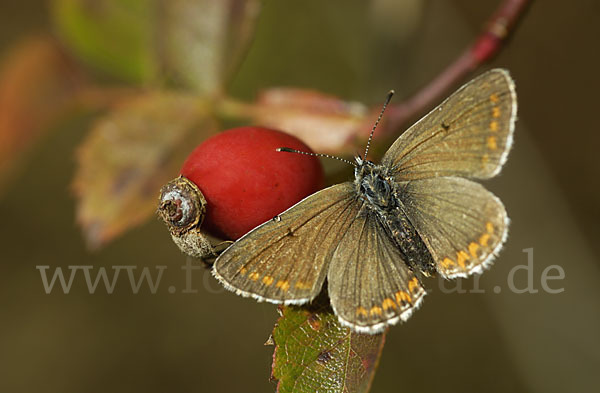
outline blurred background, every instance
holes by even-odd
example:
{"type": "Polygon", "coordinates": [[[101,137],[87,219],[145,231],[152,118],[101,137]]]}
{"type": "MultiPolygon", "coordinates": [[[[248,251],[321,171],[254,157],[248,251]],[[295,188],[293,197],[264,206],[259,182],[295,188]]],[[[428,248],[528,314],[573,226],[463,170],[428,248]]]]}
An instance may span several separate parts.
{"type": "MultiPolygon", "coordinates": [[[[396,89],[398,100],[410,96],[447,66],[475,38],[500,1],[428,1],[420,0],[326,1],[265,1],[254,28],[234,19],[239,41],[218,48],[233,54],[229,63],[207,62],[206,71],[186,73],[184,66],[210,49],[191,50],[184,41],[174,54],[168,37],[179,37],[181,25],[168,22],[178,10],[167,10],[166,2],[146,1],[0,1],[0,218],[0,363],[2,392],[275,391],[275,384],[269,380],[273,347],[264,345],[278,316],[273,305],[259,304],[224,291],[206,270],[193,271],[193,293],[184,293],[186,258],[177,250],[163,224],[146,212],[153,209],[162,179],[175,177],[186,152],[211,133],[240,122],[240,102],[252,103],[262,89],[281,86],[307,88],[377,108],[390,88],[396,89]],[[163,104],[133,104],[140,113],[170,113],[153,120],[155,126],[173,127],[172,139],[155,137],[142,155],[160,155],[166,165],[145,167],[151,179],[139,186],[148,196],[144,199],[116,190],[136,173],[115,180],[107,172],[123,163],[112,158],[124,154],[139,158],[128,143],[142,135],[134,132],[122,145],[118,135],[106,145],[107,127],[134,121],[121,115],[134,95],[158,89],[184,95],[163,104]],[[76,266],[111,267],[137,265],[136,275],[146,266],[155,278],[158,266],[166,266],[156,294],[143,285],[135,295],[123,274],[111,295],[101,286],[91,295],[80,272],[67,295],[57,286],[46,294],[41,273],[76,266]],[[231,106],[222,110],[217,119],[190,111],[190,94],[232,97],[231,106]],[[149,42],[159,42],[159,61],[149,49],[149,42]],[[152,151],[153,144],[170,147],[169,153],[152,151]],[[81,15],[101,15],[95,25],[81,15]],[[220,79],[229,79],[225,89],[213,86],[220,79]],[[102,214],[117,223],[111,226],[100,220],[102,214]],[[120,198],[101,199],[112,192],[120,198]]],[[[504,201],[512,221],[507,244],[494,266],[476,282],[472,279],[440,286],[434,278],[426,283],[431,293],[409,323],[391,328],[371,391],[551,392],[592,391],[600,386],[600,241],[600,182],[598,156],[600,137],[598,122],[600,4],[593,1],[566,2],[550,0],[533,2],[499,56],[475,73],[497,66],[509,69],[517,85],[519,116],[513,149],[501,176],[484,184],[504,201]],[[564,278],[547,281],[552,293],[542,286],[543,275],[557,276],[563,270],[564,278]],[[510,290],[511,276],[517,289],[532,289],[520,294],[510,290]]],[[[207,16],[197,29],[210,25],[210,12],[198,13],[207,16]]],[[[337,149],[352,154],[353,145],[337,149]]]]}

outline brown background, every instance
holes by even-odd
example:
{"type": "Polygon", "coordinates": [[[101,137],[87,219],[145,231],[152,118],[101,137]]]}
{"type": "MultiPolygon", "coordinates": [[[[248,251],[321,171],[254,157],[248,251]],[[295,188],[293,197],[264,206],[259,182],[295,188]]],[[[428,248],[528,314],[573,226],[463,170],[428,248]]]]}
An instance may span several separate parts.
{"type": "MultiPolygon", "coordinates": [[[[598,1],[565,2],[556,0],[535,2],[510,42],[492,65],[508,68],[516,81],[519,100],[519,117],[514,148],[501,177],[485,184],[504,200],[512,220],[509,242],[494,267],[481,278],[480,286],[486,293],[444,294],[434,279],[427,283],[432,292],[419,312],[409,322],[390,331],[372,391],[550,392],[591,391],[600,386],[598,371],[600,364],[600,241],[600,188],[598,154],[600,139],[598,115],[600,8],[598,1]],[[506,281],[512,267],[527,264],[526,248],[533,248],[533,283],[538,294],[511,294],[506,281]],[[549,265],[561,265],[567,277],[549,285],[564,288],[562,294],[545,294],[540,285],[541,272],[549,265]]],[[[160,223],[154,220],[95,253],[87,252],[74,221],[74,202],[68,187],[74,171],[73,152],[90,123],[82,119],[64,123],[37,147],[6,194],[0,197],[0,392],[79,392],[274,391],[269,378],[272,347],[262,347],[277,317],[275,308],[223,292],[212,278],[196,273],[193,282],[198,294],[168,294],[167,285],[184,286],[184,277],[178,267],[186,263],[160,223]],[[149,266],[168,265],[159,293],[133,295],[127,285],[118,285],[114,294],[88,294],[82,279],[76,282],[70,294],[44,294],[37,265],[149,266]]],[[[233,95],[249,99],[262,87],[284,85],[309,87],[367,103],[378,103],[390,87],[405,97],[432,78],[470,42],[498,1],[382,1],[364,2],[312,1],[267,1],[252,48],[232,87],[233,95]]],[[[0,1],[0,48],[7,48],[22,35],[47,29],[46,2],[29,0],[14,1],[0,1]]],[[[526,286],[525,272],[518,272],[517,287],[526,286]]],[[[463,288],[473,288],[472,279],[462,282],[463,288]]]]}

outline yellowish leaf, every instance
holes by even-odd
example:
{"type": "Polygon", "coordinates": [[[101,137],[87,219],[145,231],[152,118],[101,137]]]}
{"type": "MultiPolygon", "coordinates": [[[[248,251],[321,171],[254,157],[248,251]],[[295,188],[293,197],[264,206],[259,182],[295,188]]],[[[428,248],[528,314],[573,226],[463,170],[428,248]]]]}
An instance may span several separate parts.
{"type": "Polygon", "coordinates": [[[126,230],[145,221],[155,212],[160,187],[178,174],[181,165],[186,156],[198,142],[214,132],[215,126],[209,112],[207,102],[192,96],[156,92],[143,95],[123,102],[110,113],[96,123],[78,151],[78,168],[73,184],[78,199],[77,210],[77,220],[83,228],[88,245],[92,248],[100,247],[126,230]]]}
{"type": "Polygon", "coordinates": [[[304,141],[315,151],[322,153],[330,153],[353,152],[354,142],[357,136],[363,136],[368,134],[375,118],[363,104],[344,101],[336,97],[320,93],[316,91],[290,88],[274,88],[263,91],[257,100],[257,104],[251,115],[258,124],[282,130],[295,135],[304,141]]]}

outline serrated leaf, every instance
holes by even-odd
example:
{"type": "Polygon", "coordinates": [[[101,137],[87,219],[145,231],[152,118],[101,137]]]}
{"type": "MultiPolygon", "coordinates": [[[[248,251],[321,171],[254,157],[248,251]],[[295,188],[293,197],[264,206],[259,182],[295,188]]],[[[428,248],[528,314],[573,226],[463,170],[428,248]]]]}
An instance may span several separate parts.
{"type": "Polygon", "coordinates": [[[377,115],[372,113],[362,104],[344,101],[336,97],[311,90],[288,88],[271,88],[263,91],[259,96],[254,110],[251,114],[257,124],[282,130],[295,135],[304,141],[315,151],[322,153],[354,152],[354,141],[357,136],[367,136],[377,115]]]}
{"type": "Polygon", "coordinates": [[[54,40],[48,37],[41,36],[28,38],[20,42],[10,51],[5,54],[3,63],[0,68],[0,186],[20,157],[51,128],[50,126],[73,107],[73,97],[83,83],[83,78],[78,69],[65,55],[54,40]]]}
{"type": "Polygon", "coordinates": [[[198,142],[214,132],[215,126],[205,101],[187,95],[160,93],[148,93],[133,99],[127,100],[95,124],[78,151],[78,167],[73,184],[78,199],[77,210],[77,220],[83,228],[87,242],[93,248],[99,247],[128,229],[144,221],[154,214],[160,187],[179,173],[180,166],[186,156],[198,142]]]}
{"type": "Polygon", "coordinates": [[[278,380],[277,393],[295,392],[360,393],[368,392],[385,340],[385,333],[377,335],[367,335],[354,333],[341,325],[328,304],[327,300],[322,297],[308,307],[286,306],[279,308],[282,315],[274,329],[272,337],[276,346],[273,360],[272,377],[278,380]]]}
{"type": "Polygon", "coordinates": [[[261,1],[255,0],[170,0],[162,3],[161,16],[161,28],[158,36],[161,58],[167,75],[201,93],[214,93],[220,91],[244,53],[250,41],[261,1]]]}
{"type": "Polygon", "coordinates": [[[129,82],[140,83],[149,81],[156,77],[157,65],[154,45],[152,41],[155,33],[155,17],[156,0],[53,0],[50,4],[54,27],[65,44],[80,58],[92,67],[110,75],[129,82]]]}

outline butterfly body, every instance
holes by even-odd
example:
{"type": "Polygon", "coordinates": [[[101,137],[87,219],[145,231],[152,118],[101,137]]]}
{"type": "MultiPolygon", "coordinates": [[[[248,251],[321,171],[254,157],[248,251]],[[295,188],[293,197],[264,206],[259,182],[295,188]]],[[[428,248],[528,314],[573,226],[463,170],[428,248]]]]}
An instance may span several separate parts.
{"type": "Polygon", "coordinates": [[[507,71],[494,68],[465,85],[402,134],[387,151],[379,164],[357,157],[354,181],[331,186],[307,197],[273,219],[257,227],[239,239],[220,255],[213,266],[213,274],[226,288],[240,295],[280,304],[305,304],[316,298],[326,282],[331,305],[340,322],[357,332],[372,334],[381,332],[388,326],[408,319],[422,302],[425,292],[421,277],[436,274],[448,279],[480,273],[491,264],[507,237],[508,218],[502,202],[473,179],[489,179],[499,172],[511,147],[516,115],[516,95],[513,82],[507,71]]]}
{"type": "Polygon", "coordinates": [[[365,203],[366,208],[374,213],[374,218],[381,227],[394,242],[400,250],[407,265],[412,269],[420,272],[427,276],[432,275],[435,271],[434,263],[430,253],[414,227],[407,218],[400,185],[389,173],[389,168],[382,165],[377,165],[370,161],[355,157],[358,165],[355,171],[355,182],[357,197],[365,203]]]}

